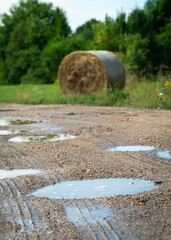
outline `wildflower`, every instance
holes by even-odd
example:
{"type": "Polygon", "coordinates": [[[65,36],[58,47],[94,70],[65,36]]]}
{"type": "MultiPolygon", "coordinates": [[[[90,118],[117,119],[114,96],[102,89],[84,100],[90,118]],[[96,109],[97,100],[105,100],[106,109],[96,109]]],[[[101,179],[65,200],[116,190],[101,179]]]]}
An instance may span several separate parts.
{"type": "Polygon", "coordinates": [[[162,96],[163,94],[164,93],[159,93],[159,96],[162,96]]]}
{"type": "Polygon", "coordinates": [[[171,87],[170,86],[170,82],[168,81],[166,81],[165,86],[167,88],[171,87]]]}

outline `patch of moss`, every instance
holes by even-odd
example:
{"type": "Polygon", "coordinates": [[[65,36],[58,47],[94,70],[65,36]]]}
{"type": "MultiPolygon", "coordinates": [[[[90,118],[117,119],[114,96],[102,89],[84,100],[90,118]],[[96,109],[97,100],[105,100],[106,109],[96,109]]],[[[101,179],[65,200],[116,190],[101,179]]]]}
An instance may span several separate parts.
{"type": "Polygon", "coordinates": [[[102,112],[98,114],[103,115],[111,115],[124,114],[128,114],[128,112],[102,112]]]}
{"type": "Polygon", "coordinates": [[[28,131],[24,130],[20,130],[20,133],[26,133],[28,131]]]}
{"type": "Polygon", "coordinates": [[[39,142],[43,141],[47,141],[53,139],[55,136],[55,138],[59,138],[60,140],[60,135],[48,134],[50,135],[36,135],[33,137],[29,137],[29,141],[34,142],[38,142],[39,140],[39,142]]]}
{"type": "Polygon", "coordinates": [[[23,120],[17,119],[15,120],[10,120],[10,124],[13,125],[24,125],[36,123],[36,121],[27,120],[23,120]]]}

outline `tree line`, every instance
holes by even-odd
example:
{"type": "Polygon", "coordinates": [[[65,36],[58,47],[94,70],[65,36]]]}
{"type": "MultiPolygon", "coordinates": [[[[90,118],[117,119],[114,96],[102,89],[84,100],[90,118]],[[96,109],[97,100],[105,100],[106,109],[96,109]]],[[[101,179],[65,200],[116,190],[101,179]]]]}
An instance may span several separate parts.
{"type": "Polygon", "coordinates": [[[59,7],[54,8],[52,4],[41,2],[37,0],[20,0],[19,4],[10,9],[10,14],[1,14],[0,35],[0,84],[15,84],[28,83],[35,84],[52,83],[56,80],[58,68],[63,58],[72,51],[83,50],[106,50],[115,52],[120,58],[127,70],[131,72],[144,74],[151,73],[155,73],[161,69],[167,70],[171,65],[171,7],[170,0],[147,0],[143,9],[136,8],[127,16],[123,11],[114,19],[106,15],[104,22],[99,21],[92,19],[77,28],[75,32],[72,32],[67,20],[65,12],[59,7]]]}

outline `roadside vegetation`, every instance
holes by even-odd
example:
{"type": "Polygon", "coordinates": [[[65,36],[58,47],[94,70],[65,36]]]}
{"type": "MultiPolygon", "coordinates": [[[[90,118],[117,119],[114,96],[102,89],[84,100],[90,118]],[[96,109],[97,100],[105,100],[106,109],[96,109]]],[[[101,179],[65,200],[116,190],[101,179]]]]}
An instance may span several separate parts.
{"type": "Polygon", "coordinates": [[[128,16],[123,12],[119,13],[116,19],[106,16],[105,21],[102,22],[92,19],[77,28],[75,32],[71,31],[67,18],[63,9],[55,8],[51,4],[36,0],[20,0],[18,6],[13,6],[8,14],[2,14],[0,26],[0,103],[30,103],[34,104],[63,103],[79,103],[93,105],[120,106],[131,106],[169,109],[171,105],[170,101],[171,45],[171,5],[169,0],[147,0],[144,9],[134,9],[128,16]],[[100,91],[86,95],[74,95],[64,96],[60,91],[57,79],[57,74],[58,68],[63,58],[68,54],[78,50],[106,50],[114,52],[119,56],[127,72],[127,82],[124,90],[113,92],[105,88],[100,91]]]}
{"type": "Polygon", "coordinates": [[[157,108],[171,110],[171,87],[168,81],[169,77],[163,77],[159,76],[151,81],[147,80],[144,78],[139,78],[135,75],[128,75],[127,78],[127,83],[124,90],[121,91],[117,90],[114,93],[113,90],[107,90],[106,87],[99,91],[93,93],[82,95],[78,94],[66,95],[62,94],[58,82],[54,84],[29,85],[25,84],[19,85],[0,85],[0,103],[13,103],[36,104],[81,104],[103,106],[131,107],[148,108],[157,108]]]}

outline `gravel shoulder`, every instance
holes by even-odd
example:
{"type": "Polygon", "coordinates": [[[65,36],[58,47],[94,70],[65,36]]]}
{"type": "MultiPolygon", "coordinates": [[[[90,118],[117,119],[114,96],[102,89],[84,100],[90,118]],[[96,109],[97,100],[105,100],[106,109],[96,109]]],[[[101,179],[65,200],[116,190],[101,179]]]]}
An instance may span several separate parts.
{"type": "Polygon", "coordinates": [[[170,193],[170,178],[171,168],[169,159],[162,159],[157,156],[157,151],[171,150],[171,111],[159,110],[125,108],[95,107],[76,105],[34,105],[0,104],[0,119],[5,118],[32,120],[38,122],[30,125],[16,125],[0,126],[0,130],[25,130],[26,132],[0,136],[0,169],[8,170],[19,169],[38,169],[43,171],[39,174],[12,178],[0,179],[0,239],[4,240],[15,239],[84,239],[89,239],[158,240],[170,240],[170,222],[169,215],[170,193]],[[123,178],[121,177],[143,179],[152,181],[158,185],[157,189],[132,195],[121,195],[102,198],[74,200],[42,198],[28,195],[36,189],[63,181],[103,178],[123,178]],[[23,143],[7,142],[11,137],[23,135],[57,134],[64,133],[75,135],[75,139],[51,142],[35,142],[23,143]],[[155,146],[156,150],[147,152],[107,152],[108,147],[135,145],[155,146]],[[73,223],[68,217],[67,210],[71,208],[77,214],[78,219],[82,219],[82,224],[73,223]],[[101,218],[96,217],[100,213],[101,218]]]}

